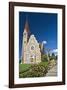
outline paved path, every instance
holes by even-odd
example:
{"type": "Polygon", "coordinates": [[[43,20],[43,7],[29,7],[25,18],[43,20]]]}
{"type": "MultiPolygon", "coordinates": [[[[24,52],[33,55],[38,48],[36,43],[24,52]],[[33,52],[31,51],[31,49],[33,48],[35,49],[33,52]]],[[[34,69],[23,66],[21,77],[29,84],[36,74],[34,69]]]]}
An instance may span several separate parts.
{"type": "Polygon", "coordinates": [[[50,69],[46,75],[47,76],[57,76],[57,65],[56,65],[51,69],[50,69]]]}

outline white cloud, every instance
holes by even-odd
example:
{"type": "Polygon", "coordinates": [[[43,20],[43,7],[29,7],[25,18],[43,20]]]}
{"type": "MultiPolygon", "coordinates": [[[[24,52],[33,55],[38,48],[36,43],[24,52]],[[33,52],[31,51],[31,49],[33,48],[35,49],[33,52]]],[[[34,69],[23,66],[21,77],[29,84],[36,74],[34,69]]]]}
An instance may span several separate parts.
{"type": "Polygon", "coordinates": [[[46,44],[47,44],[47,41],[44,41],[41,43],[46,44]]]}
{"type": "Polygon", "coordinates": [[[54,49],[50,52],[55,53],[59,52],[58,51],[58,49],[54,49]]]}

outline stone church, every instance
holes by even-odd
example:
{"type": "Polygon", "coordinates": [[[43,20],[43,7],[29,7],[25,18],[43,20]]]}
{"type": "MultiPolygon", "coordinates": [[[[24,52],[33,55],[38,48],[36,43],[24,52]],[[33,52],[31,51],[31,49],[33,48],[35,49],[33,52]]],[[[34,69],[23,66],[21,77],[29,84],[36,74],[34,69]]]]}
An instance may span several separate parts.
{"type": "Polygon", "coordinates": [[[22,54],[23,54],[22,57],[22,63],[30,64],[34,64],[42,62],[41,61],[41,49],[37,40],[36,41],[36,37],[32,34],[30,33],[29,24],[28,26],[28,21],[26,20],[25,26],[24,29],[23,36],[22,49],[23,47],[22,54]]]}

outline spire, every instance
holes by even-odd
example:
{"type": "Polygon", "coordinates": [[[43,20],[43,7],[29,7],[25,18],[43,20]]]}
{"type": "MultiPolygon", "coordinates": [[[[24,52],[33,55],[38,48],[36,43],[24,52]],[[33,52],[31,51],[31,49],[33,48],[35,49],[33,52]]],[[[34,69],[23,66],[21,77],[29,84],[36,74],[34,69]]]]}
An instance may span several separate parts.
{"type": "Polygon", "coordinates": [[[29,32],[29,27],[28,20],[28,16],[26,16],[25,28],[26,32],[30,33],[29,32]]]}
{"type": "Polygon", "coordinates": [[[28,16],[26,16],[25,27],[24,29],[27,33],[27,41],[28,41],[31,34],[29,27],[28,18],[28,16]]]}

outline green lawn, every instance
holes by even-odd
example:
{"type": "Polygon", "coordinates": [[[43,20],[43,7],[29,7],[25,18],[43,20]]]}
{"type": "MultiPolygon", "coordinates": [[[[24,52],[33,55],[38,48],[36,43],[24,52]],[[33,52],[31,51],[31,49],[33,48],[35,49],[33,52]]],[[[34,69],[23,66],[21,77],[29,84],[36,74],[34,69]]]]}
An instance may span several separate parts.
{"type": "Polygon", "coordinates": [[[46,66],[48,66],[48,61],[44,61],[46,62],[42,62],[39,64],[46,66]]]}
{"type": "Polygon", "coordinates": [[[46,61],[44,62],[42,62],[38,64],[19,64],[19,76],[20,78],[31,77],[38,77],[45,76],[47,72],[48,68],[48,62],[46,61]]]}
{"type": "Polygon", "coordinates": [[[19,72],[21,72],[25,71],[30,68],[31,64],[20,64],[19,67],[19,72]]]}
{"type": "MultiPolygon", "coordinates": [[[[31,67],[31,64],[19,64],[19,72],[23,72],[27,70],[31,67]]],[[[49,65],[48,64],[48,62],[47,61],[45,62],[38,63],[45,66],[49,65]]]]}
{"type": "Polygon", "coordinates": [[[45,75],[47,71],[48,65],[48,61],[44,61],[46,62],[42,62],[38,64],[19,64],[19,76],[20,78],[31,77],[36,77],[45,76],[45,75]],[[47,67],[47,68],[46,69],[46,67],[47,67]]]}

